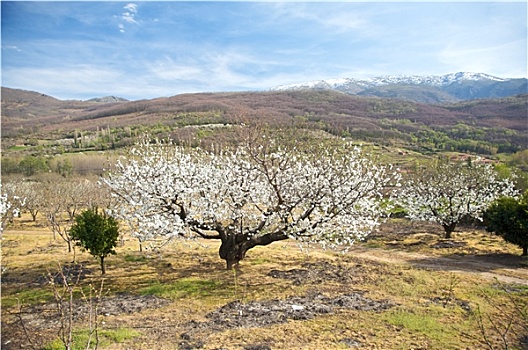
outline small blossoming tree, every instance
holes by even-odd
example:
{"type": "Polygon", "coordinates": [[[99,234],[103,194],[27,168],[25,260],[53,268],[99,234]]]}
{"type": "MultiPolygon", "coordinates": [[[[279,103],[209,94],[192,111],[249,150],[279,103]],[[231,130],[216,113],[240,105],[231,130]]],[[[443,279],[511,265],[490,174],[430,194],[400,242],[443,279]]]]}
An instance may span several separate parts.
{"type": "Polygon", "coordinates": [[[362,156],[359,149],[349,145],[327,148],[313,146],[307,149],[299,149],[294,146],[282,146],[262,136],[259,140],[254,139],[233,151],[213,152],[186,149],[167,142],[144,140],[133,149],[129,158],[116,164],[117,170],[103,179],[120,201],[115,213],[133,230],[132,234],[143,241],[154,238],[197,238],[221,240],[219,256],[226,261],[228,269],[236,267],[249,249],[285,239],[320,243],[328,247],[347,246],[364,237],[377,225],[382,215],[384,191],[391,178],[387,169],[362,156]]]}
{"type": "Polygon", "coordinates": [[[419,169],[412,174],[403,185],[398,196],[398,202],[405,210],[411,220],[436,222],[441,225],[445,232],[445,238],[449,239],[458,224],[465,218],[473,218],[482,221],[482,214],[495,199],[504,196],[513,196],[516,192],[513,183],[507,179],[499,179],[492,166],[488,164],[477,162],[451,162],[444,160],[440,160],[435,163],[419,169]]]}

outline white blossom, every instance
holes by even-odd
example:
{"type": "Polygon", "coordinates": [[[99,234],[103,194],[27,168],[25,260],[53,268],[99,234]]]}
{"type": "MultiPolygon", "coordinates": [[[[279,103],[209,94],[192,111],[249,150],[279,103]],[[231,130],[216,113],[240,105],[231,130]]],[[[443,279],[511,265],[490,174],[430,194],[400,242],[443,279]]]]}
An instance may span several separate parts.
{"type": "Polygon", "coordinates": [[[515,196],[517,193],[512,182],[508,179],[499,180],[491,165],[477,162],[470,164],[441,162],[428,168],[417,171],[415,176],[411,176],[401,189],[398,198],[398,202],[405,210],[411,220],[435,222],[443,226],[446,232],[447,239],[458,223],[465,218],[470,217],[478,220],[482,220],[482,214],[494,200],[502,196],[515,196]]]}
{"type": "Polygon", "coordinates": [[[157,140],[151,141],[145,139],[132,150],[130,158],[117,163],[116,172],[103,179],[121,201],[114,214],[124,220],[135,236],[142,241],[157,238],[215,238],[224,240],[229,234],[236,235],[246,241],[258,244],[256,238],[274,234],[281,239],[290,238],[305,242],[320,243],[330,247],[347,246],[363,238],[378,224],[383,212],[382,201],[391,177],[386,168],[379,166],[363,156],[358,148],[346,147],[317,154],[277,146],[272,148],[241,146],[234,151],[227,151],[217,154],[200,150],[192,150],[157,140]]]}

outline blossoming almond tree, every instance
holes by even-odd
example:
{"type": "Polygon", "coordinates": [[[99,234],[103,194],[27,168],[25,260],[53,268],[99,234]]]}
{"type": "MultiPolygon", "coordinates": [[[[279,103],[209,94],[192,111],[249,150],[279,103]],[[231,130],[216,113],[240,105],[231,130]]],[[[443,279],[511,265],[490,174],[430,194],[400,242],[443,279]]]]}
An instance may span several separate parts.
{"type": "Polygon", "coordinates": [[[500,180],[491,165],[478,162],[467,163],[463,162],[450,162],[441,160],[436,163],[418,170],[407,179],[398,195],[398,202],[406,211],[408,216],[411,220],[436,222],[444,228],[446,239],[450,239],[457,225],[465,218],[473,218],[482,221],[482,214],[495,199],[504,196],[514,196],[516,191],[512,182],[507,179],[500,180]]]}
{"type": "Polygon", "coordinates": [[[142,140],[132,151],[129,160],[117,163],[117,171],[102,179],[121,200],[115,213],[134,230],[133,235],[143,240],[162,237],[217,239],[221,241],[219,256],[226,261],[228,269],[236,267],[249,249],[289,238],[304,242],[316,242],[328,247],[347,246],[364,237],[377,225],[383,213],[382,202],[385,190],[392,176],[387,169],[362,156],[359,149],[347,145],[335,148],[313,147],[301,150],[291,147],[280,146],[272,140],[261,140],[238,147],[236,150],[217,153],[186,149],[167,142],[142,140]]]}

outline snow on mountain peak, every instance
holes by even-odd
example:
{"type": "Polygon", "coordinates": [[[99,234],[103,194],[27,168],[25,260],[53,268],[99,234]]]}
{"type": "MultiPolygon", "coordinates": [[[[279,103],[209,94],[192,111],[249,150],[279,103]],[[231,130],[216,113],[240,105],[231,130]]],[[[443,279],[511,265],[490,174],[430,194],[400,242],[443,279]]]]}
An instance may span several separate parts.
{"type": "Polygon", "coordinates": [[[346,78],[338,78],[277,86],[270,90],[288,90],[337,88],[349,85],[355,85],[362,88],[367,88],[377,86],[396,84],[421,85],[444,86],[465,81],[479,81],[488,80],[502,82],[510,80],[493,76],[484,73],[458,72],[439,76],[433,75],[418,76],[420,75],[388,75],[362,79],[346,78]]]}

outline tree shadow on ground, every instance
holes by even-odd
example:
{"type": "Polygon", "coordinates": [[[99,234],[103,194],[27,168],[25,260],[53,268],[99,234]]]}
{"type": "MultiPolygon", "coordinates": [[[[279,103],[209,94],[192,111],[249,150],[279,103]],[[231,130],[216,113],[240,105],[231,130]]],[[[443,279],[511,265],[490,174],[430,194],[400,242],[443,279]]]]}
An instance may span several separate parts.
{"type": "Polygon", "coordinates": [[[515,270],[520,275],[525,276],[520,278],[525,280],[528,285],[528,259],[519,255],[504,253],[489,253],[487,254],[473,254],[469,255],[463,254],[453,254],[441,256],[414,259],[407,261],[412,265],[418,267],[446,271],[483,272],[492,272],[496,270],[505,270],[503,269],[515,270]]]}

